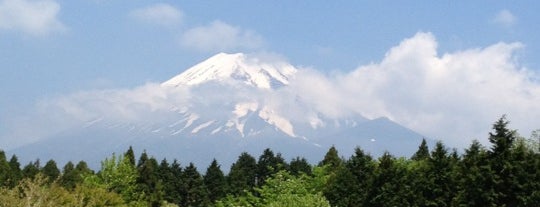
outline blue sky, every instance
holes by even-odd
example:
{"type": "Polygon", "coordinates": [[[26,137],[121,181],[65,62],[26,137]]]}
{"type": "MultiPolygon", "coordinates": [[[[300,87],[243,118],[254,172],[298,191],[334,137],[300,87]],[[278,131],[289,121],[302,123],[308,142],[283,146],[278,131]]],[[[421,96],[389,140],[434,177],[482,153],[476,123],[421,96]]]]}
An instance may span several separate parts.
{"type": "MultiPolygon", "coordinates": [[[[540,66],[539,12],[540,4],[535,1],[447,1],[344,1],[334,2],[312,1],[124,1],[115,0],[0,0],[0,96],[0,121],[6,122],[33,108],[39,101],[83,91],[137,87],[150,82],[162,82],[218,52],[238,52],[271,54],[285,59],[293,65],[312,68],[319,73],[326,75],[351,73],[364,66],[384,62],[391,49],[399,45],[409,38],[423,38],[422,34],[429,34],[427,40],[436,42],[436,51],[439,56],[477,49],[482,50],[501,42],[509,44],[520,43],[519,49],[511,49],[511,61],[517,73],[524,70],[531,73],[538,73],[540,66]]],[[[524,86],[532,97],[529,101],[538,99],[538,74],[526,75],[532,81],[524,86]]],[[[399,119],[400,113],[388,111],[371,116],[390,116],[405,125],[413,128],[422,124],[411,121],[414,117],[399,119]]],[[[527,109],[537,113],[539,108],[527,105],[527,109]]],[[[0,130],[5,129],[7,124],[0,124],[0,130]]],[[[436,130],[419,129],[428,133],[436,130]]],[[[489,126],[490,122],[480,124],[489,126]]],[[[534,127],[523,127],[528,130],[534,127]]]]}

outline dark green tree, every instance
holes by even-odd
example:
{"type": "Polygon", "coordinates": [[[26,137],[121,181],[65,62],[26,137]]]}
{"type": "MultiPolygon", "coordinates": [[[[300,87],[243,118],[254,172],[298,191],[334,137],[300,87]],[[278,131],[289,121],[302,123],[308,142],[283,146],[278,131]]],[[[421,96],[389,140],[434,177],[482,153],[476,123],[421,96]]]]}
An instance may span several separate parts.
{"type": "Polygon", "coordinates": [[[20,164],[16,155],[12,155],[12,156],[9,162],[10,172],[9,180],[8,185],[11,188],[15,187],[19,182],[22,178],[22,171],[20,167],[20,164]]]}
{"type": "Polygon", "coordinates": [[[153,158],[148,158],[147,152],[142,152],[141,156],[137,165],[137,170],[138,174],[137,181],[139,191],[146,195],[146,199],[150,204],[152,206],[159,206],[163,198],[163,184],[159,181],[158,172],[159,167],[156,159],[152,157],[153,158]]]}
{"type": "Polygon", "coordinates": [[[33,162],[29,162],[22,170],[23,178],[27,178],[34,179],[36,175],[40,172],[41,168],[39,159],[37,159],[37,160],[33,162]]]}
{"type": "Polygon", "coordinates": [[[8,162],[4,151],[0,150],[0,187],[10,186],[9,185],[9,181],[11,172],[10,167],[8,162]]]}
{"type": "Polygon", "coordinates": [[[425,175],[429,182],[429,193],[425,196],[429,202],[425,204],[428,206],[450,206],[457,190],[455,188],[457,184],[452,175],[454,167],[451,165],[453,164],[446,148],[442,142],[437,142],[431,154],[431,156],[428,162],[428,167],[429,172],[425,175]]]}
{"type": "Polygon", "coordinates": [[[337,172],[336,176],[331,181],[325,193],[326,198],[328,199],[333,206],[362,206],[369,205],[368,200],[369,202],[368,194],[371,187],[375,165],[371,156],[365,153],[361,149],[357,147],[354,154],[350,159],[345,162],[345,167],[341,167],[337,172]]]}
{"type": "Polygon", "coordinates": [[[51,159],[52,160],[49,160],[41,170],[44,175],[48,178],[48,182],[52,183],[54,181],[60,176],[60,170],[59,170],[55,161],[51,159]]]}
{"type": "Polygon", "coordinates": [[[214,159],[210,165],[207,169],[205,174],[203,178],[204,182],[205,187],[206,186],[208,193],[209,201],[214,202],[222,198],[226,195],[227,189],[227,182],[225,177],[224,174],[220,168],[220,166],[216,160],[214,159]]]}
{"type": "Polygon", "coordinates": [[[312,173],[312,167],[305,158],[297,157],[292,159],[289,165],[289,171],[290,171],[292,175],[297,176],[303,173],[309,175],[313,174],[312,173]]]}
{"type": "Polygon", "coordinates": [[[79,161],[75,167],[75,169],[79,175],[87,175],[94,174],[94,171],[89,168],[87,163],[84,161],[79,161]]]}
{"type": "Polygon", "coordinates": [[[235,163],[232,164],[231,169],[227,178],[229,185],[229,189],[231,194],[236,195],[243,195],[245,191],[253,191],[253,187],[255,187],[256,182],[257,164],[255,158],[246,152],[243,152],[235,163]]]}
{"type": "Polygon", "coordinates": [[[170,167],[170,170],[173,175],[172,180],[163,187],[166,187],[166,197],[169,202],[174,203],[180,205],[182,202],[182,200],[187,193],[187,189],[186,184],[184,181],[184,173],[182,168],[180,164],[177,160],[174,160],[170,167]],[[171,186],[169,187],[166,186],[171,186]]]}
{"type": "Polygon", "coordinates": [[[375,170],[372,184],[369,192],[367,198],[369,198],[369,204],[366,206],[412,206],[408,202],[409,199],[404,195],[408,193],[408,188],[403,181],[407,172],[393,156],[386,152],[379,159],[379,163],[375,170]]]}
{"type": "Polygon", "coordinates": [[[208,197],[208,193],[206,190],[202,176],[201,176],[192,162],[184,169],[184,180],[186,187],[186,193],[183,198],[183,201],[180,206],[207,206],[211,203],[208,197]]]}
{"type": "Polygon", "coordinates": [[[60,179],[60,183],[64,188],[69,189],[71,190],[75,188],[75,187],[78,183],[80,181],[79,176],[79,175],[75,169],[75,165],[70,161],[63,166],[63,172],[60,179]]]}
{"type": "Polygon", "coordinates": [[[130,162],[128,163],[132,164],[134,167],[136,163],[135,156],[132,146],[128,147],[130,148],[124,153],[125,160],[126,159],[130,162]]]}
{"type": "Polygon", "coordinates": [[[430,153],[425,139],[422,139],[422,141],[418,149],[411,158],[413,160],[417,160],[415,161],[421,160],[425,160],[430,158],[430,153]]]}
{"type": "Polygon", "coordinates": [[[273,152],[273,151],[268,148],[267,148],[259,158],[259,159],[257,163],[257,184],[258,186],[262,186],[267,178],[271,177],[274,174],[286,168],[286,164],[284,160],[279,153],[276,157],[273,152]]]}
{"type": "Polygon", "coordinates": [[[334,147],[336,146],[332,146],[329,150],[325,155],[323,159],[319,164],[319,166],[327,165],[332,169],[337,169],[342,165],[343,161],[339,156],[338,153],[337,149],[334,147]]]}

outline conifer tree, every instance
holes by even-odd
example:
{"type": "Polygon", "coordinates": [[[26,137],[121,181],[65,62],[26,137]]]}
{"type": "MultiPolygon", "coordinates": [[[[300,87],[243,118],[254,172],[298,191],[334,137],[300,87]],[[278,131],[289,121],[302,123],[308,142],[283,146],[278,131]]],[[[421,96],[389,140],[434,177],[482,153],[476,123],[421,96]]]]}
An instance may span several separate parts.
{"type": "Polygon", "coordinates": [[[257,164],[255,158],[246,152],[243,152],[235,163],[233,163],[227,179],[228,179],[230,193],[234,195],[240,195],[244,194],[244,191],[252,191],[255,186],[256,182],[256,176],[257,164]]]}
{"type": "Polygon", "coordinates": [[[215,158],[207,169],[205,174],[203,178],[204,182],[205,187],[206,186],[208,193],[209,201],[214,202],[224,197],[227,191],[227,183],[224,175],[221,169],[220,170],[220,166],[217,162],[215,158]]]}
{"type": "Polygon", "coordinates": [[[399,166],[395,158],[387,152],[383,154],[383,156],[379,158],[379,162],[377,167],[376,167],[371,188],[369,193],[367,197],[369,200],[369,204],[366,206],[412,206],[408,203],[408,199],[404,195],[406,192],[408,187],[403,185],[403,179],[405,176],[406,171],[399,166]]]}
{"type": "Polygon", "coordinates": [[[166,188],[167,192],[166,193],[168,201],[179,205],[181,204],[185,194],[187,194],[187,189],[184,180],[184,173],[182,168],[179,162],[175,159],[171,165],[170,170],[173,176],[172,179],[171,183],[167,183],[165,186],[171,185],[172,189],[166,188]]]}
{"type": "Polygon", "coordinates": [[[319,164],[319,166],[327,165],[331,167],[329,168],[336,169],[337,169],[343,162],[341,158],[339,157],[337,149],[336,150],[335,146],[332,146],[329,150],[325,155],[323,159],[319,164]]]}
{"type": "Polygon", "coordinates": [[[0,187],[9,186],[9,181],[11,172],[10,167],[8,162],[4,151],[0,150],[0,187]]]}
{"type": "Polygon", "coordinates": [[[274,174],[286,168],[286,164],[284,160],[279,153],[276,157],[273,152],[273,151],[268,148],[267,148],[259,158],[258,162],[257,163],[257,184],[258,186],[262,186],[267,178],[271,177],[274,174]]]}
{"type": "Polygon", "coordinates": [[[430,154],[425,138],[423,138],[421,143],[418,149],[411,158],[413,160],[417,160],[415,161],[421,160],[425,160],[430,158],[430,154]]]}
{"type": "Polygon", "coordinates": [[[290,171],[292,175],[297,176],[303,173],[309,175],[313,174],[312,173],[312,167],[305,158],[297,157],[292,159],[289,165],[289,171],[290,171]]]}
{"type": "Polygon", "coordinates": [[[153,158],[148,158],[147,152],[143,152],[140,158],[137,166],[137,170],[138,174],[137,181],[138,187],[140,192],[147,196],[147,201],[153,206],[159,206],[160,202],[163,198],[163,186],[161,182],[159,182],[158,176],[157,172],[159,167],[156,159],[152,157],[153,158]]]}
{"type": "Polygon", "coordinates": [[[132,164],[134,167],[136,163],[135,156],[132,146],[128,147],[130,148],[124,153],[125,160],[126,159],[130,162],[128,163],[132,164]]]}
{"type": "Polygon", "coordinates": [[[208,193],[206,190],[203,179],[192,162],[184,169],[184,180],[186,187],[186,193],[183,198],[183,201],[180,206],[207,206],[211,204],[208,198],[208,193]]]}
{"type": "Polygon", "coordinates": [[[54,181],[58,178],[60,174],[60,170],[59,170],[55,161],[51,159],[51,160],[48,161],[42,169],[42,173],[45,175],[48,180],[48,182],[52,183],[54,181]]]}
{"type": "Polygon", "coordinates": [[[35,160],[37,161],[32,162],[32,161],[27,164],[22,170],[23,178],[27,178],[34,179],[36,175],[40,172],[41,168],[39,159],[35,160]]]}
{"type": "Polygon", "coordinates": [[[20,167],[20,164],[16,155],[12,155],[12,156],[9,162],[10,171],[10,175],[8,185],[11,188],[15,187],[19,182],[22,178],[22,171],[20,167]]]}
{"type": "Polygon", "coordinates": [[[453,166],[450,157],[446,148],[442,142],[437,142],[432,152],[428,163],[429,167],[429,172],[426,176],[430,182],[430,192],[427,196],[427,200],[431,202],[427,205],[444,206],[450,206],[456,190],[454,188],[456,185],[455,181],[452,178],[452,173],[453,166]]]}
{"type": "Polygon", "coordinates": [[[75,169],[75,165],[70,161],[63,166],[63,172],[60,179],[60,183],[64,188],[72,190],[73,189],[74,189],[78,182],[78,178],[79,176],[75,169]]]}

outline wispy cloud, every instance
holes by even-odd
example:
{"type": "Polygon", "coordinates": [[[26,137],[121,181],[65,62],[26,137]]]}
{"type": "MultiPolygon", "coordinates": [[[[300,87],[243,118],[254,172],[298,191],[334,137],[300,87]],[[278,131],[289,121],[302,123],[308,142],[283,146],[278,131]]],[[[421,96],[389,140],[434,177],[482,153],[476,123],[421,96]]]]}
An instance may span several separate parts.
{"type": "Polygon", "coordinates": [[[183,12],[171,5],[162,3],[152,5],[131,11],[129,15],[134,18],[144,22],[166,26],[175,26],[181,24],[183,16],[183,12]]]}
{"type": "Polygon", "coordinates": [[[510,27],[514,25],[517,21],[517,17],[509,11],[507,10],[501,10],[501,11],[497,13],[493,19],[493,22],[502,26],[506,27],[510,27]]]}
{"type": "Polygon", "coordinates": [[[35,1],[23,0],[5,0],[0,2],[0,29],[18,31],[35,36],[41,36],[50,34],[54,32],[59,32],[64,31],[68,28],[58,19],[58,14],[60,10],[60,6],[56,1],[50,0],[39,0],[35,1]]]}
{"type": "Polygon", "coordinates": [[[263,38],[253,31],[230,25],[222,21],[216,20],[208,25],[197,27],[190,29],[183,34],[180,40],[181,45],[187,48],[208,52],[228,52],[240,50],[249,50],[261,48],[263,45],[263,38]]]}

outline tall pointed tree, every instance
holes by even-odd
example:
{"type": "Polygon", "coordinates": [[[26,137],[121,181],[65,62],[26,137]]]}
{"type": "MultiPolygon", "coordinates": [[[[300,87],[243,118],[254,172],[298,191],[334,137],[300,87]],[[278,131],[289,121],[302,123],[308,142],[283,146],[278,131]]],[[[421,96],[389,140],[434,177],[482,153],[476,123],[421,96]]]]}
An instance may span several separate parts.
{"type": "Polygon", "coordinates": [[[51,159],[45,165],[42,170],[42,173],[47,177],[49,182],[52,182],[56,180],[60,175],[60,170],[59,170],[55,161],[51,159]]]}
{"type": "Polygon", "coordinates": [[[297,157],[292,159],[289,165],[289,170],[293,176],[294,175],[297,176],[303,173],[309,175],[313,174],[312,173],[312,167],[305,158],[301,157],[297,157]]]}
{"type": "Polygon", "coordinates": [[[15,187],[22,178],[22,171],[20,167],[20,164],[16,155],[12,155],[12,156],[9,162],[10,172],[11,172],[10,175],[8,186],[12,188],[15,187]]]}
{"type": "Polygon", "coordinates": [[[11,172],[10,167],[8,162],[4,151],[0,150],[0,187],[8,186],[9,184],[9,180],[11,172]]]}
{"type": "Polygon", "coordinates": [[[214,202],[222,198],[226,195],[227,189],[227,183],[224,175],[216,159],[215,158],[207,169],[205,174],[203,178],[204,182],[205,185],[208,191],[208,196],[211,202],[214,202]]]}
{"type": "Polygon", "coordinates": [[[331,167],[329,168],[336,169],[342,165],[343,161],[339,156],[337,149],[336,150],[335,146],[332,146],[325,155],[323,159],[319,164],[319,166],[327,165],[331,167]]]}
{"type": "Polygon", "coordinates": [[[255,187],[256,181],[256,176],[257,164],[255,158],[246,152],[243,152],[235,163],[232,164],[231,169],[227,178],[228,180],[230,193],[234,195],[243,195],[245,191],[253,191],[253,187],[255,187]]]}
{"type": "Polygon", "coordinates": [[[192,162],[185,168],[184,175],[184,179],[187,191],[183,199],[183,203],[181,203],[181,206],[207,206],[211,204],[208,198],[208,194],[204,185],[204,182],[202,177],[197,170],[197,169],[192,162]]]}
{"type": "Polygon", "coordinates": [[[39,159],[35,160],[37,161],[31,162],[30,162],[26,165],[25,166],[22,171],[23,177],[26,178],[34,179],[36,175],[40,172],[41,168],[39,159]]]}
{"type": "Polygon", "coordinates": [[[430,158],[430,154],[425,138],[423,138],[421,143],[418,149],[415,153],[411,158],[413,160],[417,160],[415,161],[421,160],[425,160],[430,158]]]}

